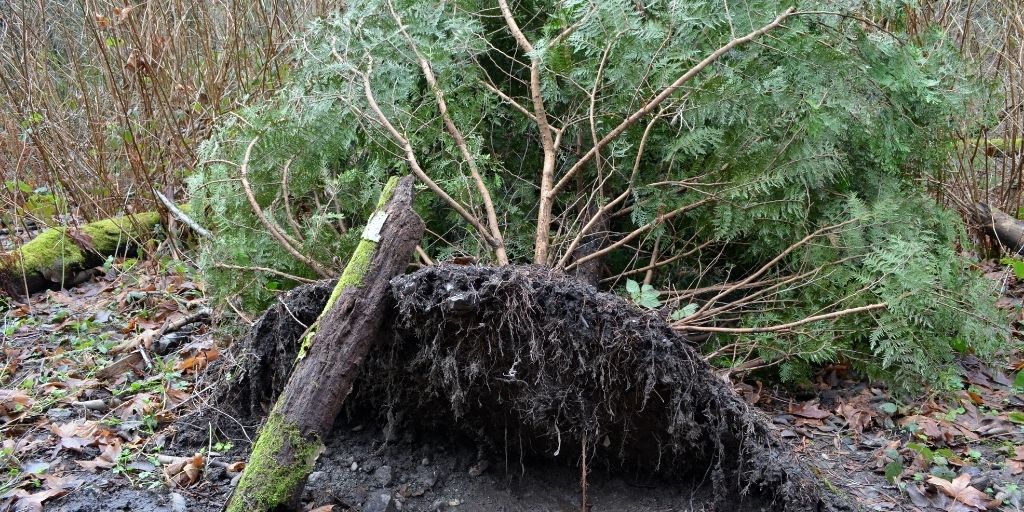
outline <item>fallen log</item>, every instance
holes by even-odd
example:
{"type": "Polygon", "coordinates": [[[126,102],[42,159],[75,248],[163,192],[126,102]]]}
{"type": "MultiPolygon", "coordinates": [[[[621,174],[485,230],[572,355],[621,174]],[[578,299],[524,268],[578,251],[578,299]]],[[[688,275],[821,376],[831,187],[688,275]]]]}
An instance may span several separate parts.
{"type": "Polygon", "coordinates": [[[1000,243],[1013,253],[1019,254],[1024,252],[1024,222],[995,208],[979,201],[975,206],[975,214],[976,220],[990,232],[1000,243]]]}
{"type": "Polygon", "coordinates": [[[71,286],[81,280],[84,272],[101,264],[107,256],[127,253],[140,242],[149,239],[153,229],[161,221],[158,212],[146,212],[127,216],[114,217],[86,224],[79,227],[55,227],[44,230],[32,240],[11,252],[0,257],[0,293],[13,297],[25,296],[43,290],[71,286]]]}
{"type": "Polygon", "coordinates": [[[294,370],[261,430],[241,479],[227,506],[229,512],[294,509],[306,481],[323,449],[323,439],[328,435],[352,388],[361,365],[380,333],[385,312],[391,307],[390,279],[405,270],[424,231],[425,225],[412,209],[413,181],[410,176],[400,180],[392,179],[381,195],[377,210],[370,218],[359,245],[350,259],[313,331],[305,337],[299,350],[294,370]]]}

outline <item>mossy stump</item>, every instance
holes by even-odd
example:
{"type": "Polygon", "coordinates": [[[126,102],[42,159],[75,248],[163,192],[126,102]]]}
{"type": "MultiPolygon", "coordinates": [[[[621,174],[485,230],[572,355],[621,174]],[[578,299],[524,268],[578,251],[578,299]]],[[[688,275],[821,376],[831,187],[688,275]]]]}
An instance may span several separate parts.
{"type": "Polygon", "coordinates": [[[306,480],[323,448],[323,440],[329,433],[351,390],[362,363],[380,334],[385,311],[392,307],[389,280],[404,271],[425,229],[423,222],[412,209],[413,181],[410,176],[400,180],[393,178],[383,192],[377,209],[368,222],[361,241],[338,282],[316,326],[303,342],[293,372],[254,445],[248,464],[227,507],[228,512],[271,511],[295,508],[306,480]]]}

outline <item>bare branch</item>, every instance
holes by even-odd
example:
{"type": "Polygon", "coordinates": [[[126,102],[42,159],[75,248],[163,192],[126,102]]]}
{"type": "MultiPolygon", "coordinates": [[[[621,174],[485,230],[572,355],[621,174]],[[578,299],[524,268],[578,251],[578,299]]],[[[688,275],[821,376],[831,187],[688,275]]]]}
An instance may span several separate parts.
{"type": "Polygon", "coordinates": [[[652,271],[662,266],[672,263],[697,252],[716,242],[713,238],[688,251],[674,255],[664,260],[652,263],[647,266],[623,272],[615,276],[608,277],[601,280],[601,283],[611,282],[626,276],[652,271]]]}
{"type": "Polygon", "coordinates": [[[212,233],[200,225],[193,219],[176,206],[173,202],[157,189],[152,190],[155,195],[166,208],[176,217],[187,225],[194,231],[201,236],[205,238],[212,238],[212,233]]]}
{"type": "Polygon", "coordinates": [[[498,224],[497,216],[492,197],[484,182],[477,165],[476,160],[469,149],[464,136],[457,127],[449,114],[446,100],[429,63],[419,50],[414,41],[404,28],[401,18],[394,9],[392,4],[389,0],[388,6],[392,15],[396,21],[400,31],[407,41],[416,57],[423,72],[428,85],[434,93],[437,105],[445,126],[466,162],[477,189],[483,201],[491,236],[495,240],[494,248],[497,261],[500,266],[509,264],[501,230],[498,224]]]}
{"type": "Polygon", "coordinates": [[[887,302],[881,302],[864,306],[845,309],[824,314],[807,317],[800,320],[784,324],[762,327],[740,328],[732,328],[694,325],[682,325],[673,327],[679,330],[686,331],[710,332],[740,334],[772,332],[786,331],[799,326],[815,322],[837,318],[845,316],[889,307],[887,302]]]}
{"type": "Polygon", "coordinates": [[[498,0],[499,6],[506,23],[520,47],[530,56],[530,88],[535,120],[539,130],[543,152],[540,188],[540,199],[535,239],[534,263],[547,264],[550,237],[551,213],[554,196],[552,191],[556,161],[557,142],[548,121],[542,94],[540,70],[541,63],[539,56],[534,54],[534,48],[517,24],[506,0],[498,0]]]}
{"type": "Polygon", "coordinates": [[[838,224],[823,227],[809,234],[800,240],[788,247],[778,255],[752,274],[723,290],[709,300],[696,312],[690,317],[696,317],[703,314],[715,304],[718,300],[750,283],[761,276],[791,253],[811,240],[825,233],[862,220],[858,218],[853,218],[838,224]]]}
{"type": "Polygon", "coordinates": [[[243,266],[220,263],[216,263],[213,267],[226,269],[248,271],[263,272],[275,275],[294,281],[304,283],[311,283],[316,282],[315,280],[283,272],[272,268],[256,266],[243,266]]]}
{"type": "Polygon", "coordinates": [[[297,221],[293,215],[290,206],[290,201],[289,196],[290,194],[288,185],[289,181],[289,174],[291,165],[294,159],[294,156],[286,162],[283,169],[282,184],[282,188],[284,199],[284,205],[286,217],[287,220],[294,231],[298,240],[303,241],[302,231],[297,221]]]}
{"type": "Polygon", "coordinates": [[[681,214],[699,207],[707,203],[711,202],[712,198],[705,198],[693,203],[689,204],[667,213],[660,215],[650,222],[631,232],[621,239],[610,245],[600,250],[585,256],[574,262],[566,268],[571,269],[589,260],[603,256],[621,247],[638,236],[648,231],[656,226],[673,218],[681,214]]]}
{"type": "Polygon", "coordinates": [[[252,139],[245,151],[240,167],[240,180],[249,203],[259,221],[263,224],[274,239],[290,254],[322,277],[337,277],[336,273],[299,252],[275,224],[266,215],[258,203],[248,180],[248,166],[253,148],[259,139],[258,135],[252,139]]]}
{"type": "Polygon", "coordinates": [[[556,194],[566,186],[571,178],[601,150],[639,120],[650,113],[677,90],[709,65],[737,46],[744,44],[778,27],[788,18],[794,14],[796,8],[790,7],[768,24],[738,39],[733,39],[712,53],[681,76],[667,87],[640,109],[629,116],[604,137],[577,161],[554,186],[550,191],[551,195],[556,194]]]}
{"type": "MultiPolygon", "coordinates": [[[[447,203],[478,231],[481,236],[493,247],[497,247],[499,243],[491,237],[488,229],[458,201],[452,197],[424,172],[419,163],[413,148],[407,138],[398,131],[382,111],[374,96],[368,73],[361,73],[366,99],[377,120],[387,131],[405,153],[405,159],[414,175],[432,191],[447,203]]],[[[335,57],[340,58],[335,51],[335,57]]]]}

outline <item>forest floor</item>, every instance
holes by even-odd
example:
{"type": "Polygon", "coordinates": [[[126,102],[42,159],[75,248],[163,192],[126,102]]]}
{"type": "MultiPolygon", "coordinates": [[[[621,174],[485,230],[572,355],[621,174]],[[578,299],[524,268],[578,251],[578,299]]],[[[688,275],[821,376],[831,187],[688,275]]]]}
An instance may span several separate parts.
{"type": "MultiPolygon", "coordinates": [[[[230,361],[213,371],[207,365],[230,357],[229,336],[214,329],[201,285],[182,264],[110,263],[90,281],[70,290],[45,292],[6,309],[0,321],[0,511],[220,510],[244,462],[250,438],[222,439],[206,425],[192,425],[180,420],[193,410],[216,407],[206,401],[230,361]],[[188,437],[205,439],[204,446],[185,446],[175,441],[183,429],[194,429],[188,437]]],[[[771,418],[779,433],[812,466],[826,484],[870,510],[1020,510],[1024,505],[1024,360],[1003,368],[986,368],[969,355],[959,359],[964,388],[955,395],[924,396],[910,403],[897,400],[882,388],[852,377],[841,364],[821,369],[813,386],[796,392],[755,381],[735,382],[735,390],[771,418]]],[[[306,489],[305,502],[316,511],[438,510],[471,511],[580,510],[579,470],[516,460],[441,432],[384,432],[379,426],[342,418],[306,489]]],[[[605,474],[595,470],[588,479],[591,511],[637,511],[713,510],[712,498],[691,487],[639,474],[605,474]]],[[[1001,302],[1014,325],[1020,320],[1024,287],[1008,270],[991,263],[988,274],[1005,292],[1001,302]]],[[[243,425],[250,437],[257,425],[243,425]]]]}

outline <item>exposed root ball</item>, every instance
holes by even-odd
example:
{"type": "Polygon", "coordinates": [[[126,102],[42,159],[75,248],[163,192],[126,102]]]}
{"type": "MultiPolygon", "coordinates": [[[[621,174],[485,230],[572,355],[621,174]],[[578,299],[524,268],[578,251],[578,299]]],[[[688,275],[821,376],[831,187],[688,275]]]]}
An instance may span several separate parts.
{"type": "Polygon", "coordinates": [[[392,283],[398,306],[395,342],[367,360],[357,401],[364,405],[388,396],[386,409],[391,418],[402,412],[418,424],[452,425],[490,441],[496,448],[552,457],[576,465],[584,448],[592,464],[635,466],[710,481],[727,503],[740,492],[772,504],[772,510],[819,510],[827,499],[816,480],[777,442],[764,418],[736,396],[693,349],[663,321],[614,296],[543,267],[492,268],[442,265],[397,278],[392,283]]]}
{"type": "Polygon", "coordinates": [[[258,319],[245,339],[239,344],[241,351],[237,354],[240,373],[238,381],[221,390],[224,396],[220,399],[232,414],[241,418],[243,422],[263,417],[270,412],[274,400],[283,389],[292,371],[302,336],[310,326],[315,323],[323,309],[334,286],[335,280],[326,280],[295,288],[283,296],[258,319]]]}
{"type": "MultiPolygon", "coordinates": [[[[512,466],[523,456],[549,458],[555,463],[577,466],[585,448],[589,467],[620,468],[659,472],[669,478],[687,478],[712,485],[724,511],[752,505],[769,510],[805,511],[847,509],[842,500],[832,494],[775,438],[767,421],[734,394],[694,350],[662,320],[617,297],[543,267],[496,268],[446,265],[427,268],[391,281],[397,307],[391,327],[363,364],[362,374],[347,404],[347,414],[356,418],[375,413],[393,428],[421,428],[469,434],[499,453],[506,453],[512,466]]],[[[293,362],[304,323],[316,318],[315,303],[325,303],[330,283],[295,289],[260,320],[243,346],[250,364],[229,408],[244,413],[255,413],[278,393],[293,362]]]]}

